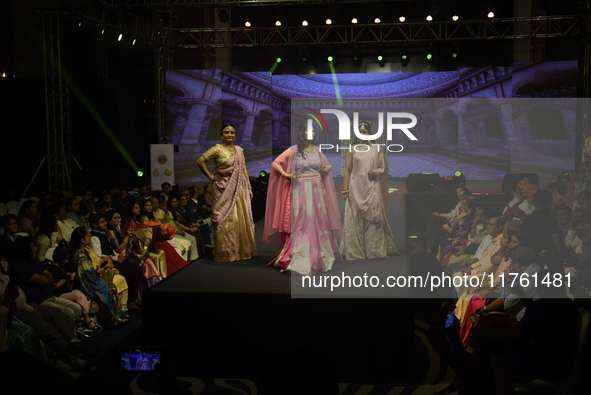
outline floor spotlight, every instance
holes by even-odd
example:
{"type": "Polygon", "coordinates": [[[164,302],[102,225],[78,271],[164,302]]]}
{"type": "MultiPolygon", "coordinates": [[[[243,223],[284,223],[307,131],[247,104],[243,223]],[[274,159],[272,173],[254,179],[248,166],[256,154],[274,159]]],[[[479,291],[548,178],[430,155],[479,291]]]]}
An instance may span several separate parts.
{"type": "Polygon", "coordinates": [[[377,51],[376,58],[380,67],[384,67],[385,62],[384,57],[384,52],[383,48],[379,47],[377,51]]]}
{"type": "Polygon", "coordinates": [[[305,47],[304,49],[300,51],[300,58],[302,61],[303,62],[307,62],[309,60],[310,56],[309,52],[305,47]]]}

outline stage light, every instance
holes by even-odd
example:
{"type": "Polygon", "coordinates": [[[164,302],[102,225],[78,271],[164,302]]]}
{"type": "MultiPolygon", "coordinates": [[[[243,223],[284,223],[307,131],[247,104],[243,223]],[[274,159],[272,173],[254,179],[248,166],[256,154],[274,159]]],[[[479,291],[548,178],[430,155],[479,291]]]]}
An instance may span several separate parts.
{"type": "Polygon", "coordinates": [[[250,22],[247,20],[245,23],[245,27],[251,27],[252,26],[250,22]]]}
{"type": "Polygon", "coordinates": [[[105,29],[103,28],[101,32],[101,35],[104,35],[105,29]]]}
{"type": "Polygon", "coordinates": [[[383,48],[379,47],[377,51],[376,58],[380,67],[384,67],[384,52],[383,48]]]}
{"type": "Polygon", "coordinates": [[[399,20],[401,23],[405,21],[406,18],[404,16],[400,16],[402,17],[399,17],[399,20]]]}
{"type": "Polygon", "coordinates": [[[433,54],[427,54],[426,57],[428,60],[431,60],[433,56],[431,55],[433,54]]]}
{"type": "Polygon", "coordinates": [[[460,50],[459,45],[458,43],[453,43],[450,51],[451,53],[452,58],[457,58],[459,55],[460,50]]]}
{"type": "Polygon", "coordinates": [[[453,21],[458,21],[459,20],[459,16],[458,15],[454,15],[452,18],[453,21]]]}
{"type": "Polygon", "coordinates": [[[408,45],[404,45],[401,49],[401,63],[402,67],[404,67],[408,64],[409,60],[410,54],[409,50],[408,45]]]}
{"type": "Polygon", "coordinates": [[[300,51],[300,59],[304,62],[308,61],[309,57],[309,52],[305,47],[304,49],[300,51]]]}
{"type": "Polygon", "coordinates": [[[281,23],[278,19],[275,23],[275,24],[277,27],[281,26],[281,23]]]}
{"type": "Polygon", "coordinates": [[[305,19],[302,23],[302,26],[308,26],[308,23],[305,19]]]}
{"type": "Polygon", "coordinates": [[[356,24],[358,23],[358,20],[355,18],[353,18],[351,22],[351,23],[356,24]]]}
{"type": "Polygon", "coordinates": [[[227,11],[223,9],[222,9],[218,11],[218,17],[220,21],[220,22],[224,23],[228,22],[229,18],[229,15],[227,11]]]}
{"type": "Polygon", "coordinates": [[[429,22],[433,20],[433,17],[430,15],[429,14],[426,18],[427,22],[428,20],[429,22]]]}
{"type": "Polygon", "coordinates": [[[137,174],[138,177],[142,177],[144,173],[142,171],[138,171],[137,174]]]}
{"type": "Polygon", "coordinates": [[[488,13],[488,18],[494,18],[495,15],[492,11],[488,13]]]}
{"type": "Polygon", "coordinates": [[[330,54],[327,58],[327,59],[329,62],[333,62],[333,58],[334,60],[333,56],[330,56],[330,54]]]}
{"type": "Polygon", "coordinates": [[[277,63],[280,63],[282,60],[281,56],[280,58],[279,56],[276,60],[277,63]]]}
{"type": "Polygon", "coordinates": [[[132,43],[132,45],[135,45],[136,41],[136,39],[134,39],[132,43]]]}
{"type": "Polygon", "coordinates": [[[330,19],[326,19],[326,21],[325,21],[327,25],[331,25],[332,24],[332,20],[330,19]]]}
{"type": "Polygon", "coordinates": [[[460,170],[456,170],[452,178],[453,186],[454,190],[457,190],[457,188],[462,188],[466,186],[466,179],[462,172],[460,170]]]}
{"type": "Polygon", "coordinates": [[[259,176],[260,177],[265,177],[269,174],[265,171],[260,171],[259,176]]]}
{"type": "Polygon", "coordinates": [[[82,22],[79,22],[79,25],[77,26],[81,27],[82,26],[82,22]]]}
{"type": "Polygon", "coordinates": [[[455,178],[456,177],[460,177],[462,174],[462,172],[458,170],[454,173],[455,178]]]}
{"type": "Polygon", "coordinates": [[[123,36],[121,33],[118,38],[118,41],[121,41],[123,36]]]}
{"type": "Polygon", "coordinates": [[[381,22],[380,18],[375,18],[374,22],[375,24],[379,24],[381,22]]]}

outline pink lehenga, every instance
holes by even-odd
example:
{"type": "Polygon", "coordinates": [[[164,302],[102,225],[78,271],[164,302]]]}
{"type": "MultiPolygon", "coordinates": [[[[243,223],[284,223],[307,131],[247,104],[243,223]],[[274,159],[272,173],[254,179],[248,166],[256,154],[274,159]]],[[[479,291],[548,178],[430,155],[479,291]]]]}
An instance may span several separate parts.
{"type": "Polygon", "coordinates": [[[388,180],[387,164],[383,150],[378,151],[378,146],[372,145],[367,152],[352,151],[352,168],[349,183],[349,193],[345,204],[344,237],[340,246],[341,252],[347,260],[377,259],[386,258],[390,255],[398,254],[393,242],[393,237],[387,217],[387,202],[388,180]],[[369,178],[368,173],[373,170],[376,175],[374,179],[369,178]]]}
{"type": "Polygon", "coordinates": [[[336,259],[340,257],[336,242],[342,235],[341,221],[331,172],[325,176],[320,173],[320,169],[329,164],[327,159],[316,146],[312,152],[298,155],[297,146],[293,146],[280,155],[272,164],[268,191],[263,241],[278,245],[279,255],[269,264],[281,269],[281,272],[295,272],[302,275],[314,275],[319,271],[330,271],[336,259]],[[283,170],[292,176],[291,182],[276,173],[276,166],[282,166],[283,170]]]}
{"type": "Polygon", "coordinates": [[[211,219],[211,227],[214,240],[214,260],[218,262],[229,262],[249,259],[257,255],[257,251],[254,237],[255,229],[252,215],[248,181],[245,176],[243,171],[245,164],[243,151],[241,147],[235,146],[235,151],[231,151],[220,143],[205,152],[203,156],[208,160],[214,159],[217,168],[216,173],[222,176],[221,180],[213,182],[213,201],[211,219]]]}

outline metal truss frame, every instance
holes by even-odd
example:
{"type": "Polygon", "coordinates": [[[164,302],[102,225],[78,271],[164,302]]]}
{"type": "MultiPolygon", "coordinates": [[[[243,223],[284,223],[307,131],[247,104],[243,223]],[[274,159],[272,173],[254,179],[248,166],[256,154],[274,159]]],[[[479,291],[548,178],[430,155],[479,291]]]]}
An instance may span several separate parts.
{"type": "Polygon", "coordinates": [[[322,45],[423,42],[508,39],[522,39],[578,36],[584,28],[584,15],[569,15],[567,16],[547,16],[506,18],[450,22],[393,23],[385,24],[343,25],[338,26],[328,25],[321,26],[226,28],[221,29],[207,28],[191,28],[169,29],[174,32],[175,39],[174,46],[184,48],[273,46],[282,45],[322,45]],[[530,29],[529,34],[516,34],[512,32],[524,24],[530,29]]]}
{"type": "Polygon", "coordinates": [[[45,79],[46,115],[47,149],[48,173],[48,189],[71,187],[72,147],[71,137],[70,98],[66,75],[62,65],[62,58],[60,28],[60,20],[62,16],[59,12],[42,11],[45,79]]]}
{"type": "MultiPolygon", "coordinates": [[[[207,6],[224,7],[253,6],[280,6],[296,5],[337,4],[370,3],[375,3],[377,0],[98,0],[96,5],[100,5],[115,8],[162,8],[179,6],[192,7],[203,7],[207,6]]],[[[392,1],[408,1],[406,0],[389,0],[392,1]]]]}

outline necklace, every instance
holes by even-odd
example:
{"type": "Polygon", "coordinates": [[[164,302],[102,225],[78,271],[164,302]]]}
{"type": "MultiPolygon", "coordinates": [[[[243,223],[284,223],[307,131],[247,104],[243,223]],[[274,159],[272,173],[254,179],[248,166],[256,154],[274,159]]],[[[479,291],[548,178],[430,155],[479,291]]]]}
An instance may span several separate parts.
{"type": "Polygon", "coordinates": [[[226,148],[226,149],[232,153],[236,152],[235,151],[235,147],[232,147],[232,149],[228,148],[230,147],[225,144],[222,145],[226,148]]]}
{"type": "Polygon", "coordinates": [[[314,146],[312,145],[309,146],[310,149],[306,148],[304,148],[305,152],[310,153],[314,151],[314,146]]]}

